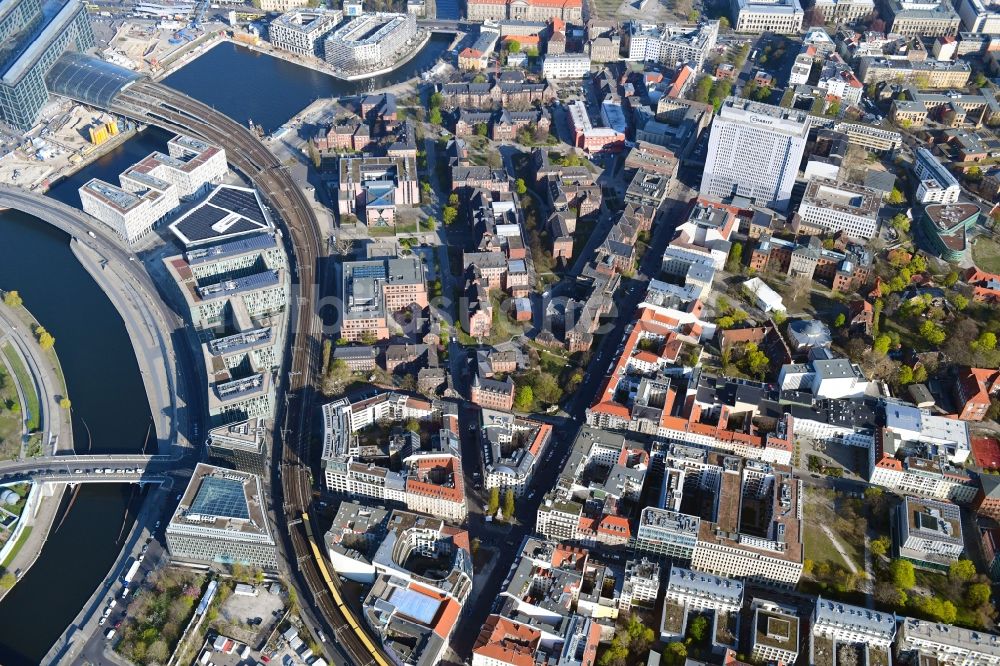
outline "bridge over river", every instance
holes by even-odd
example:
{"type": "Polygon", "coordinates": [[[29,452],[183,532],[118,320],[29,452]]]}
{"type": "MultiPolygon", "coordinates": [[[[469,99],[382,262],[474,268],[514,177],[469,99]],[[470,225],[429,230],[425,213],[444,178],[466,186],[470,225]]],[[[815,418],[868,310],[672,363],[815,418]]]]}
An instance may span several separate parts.
{"type": "Polygon", "coordinates": [[[16,461],[0,462],[0,482],[27,480],[48,484],[111,483],[137,483],[141,484],[170,482],[172,473],[182,472],[187,468],[193,468],[193,463],[180,456],[120,454],[92,455],[63,455],[45,456],[16,461]]]}

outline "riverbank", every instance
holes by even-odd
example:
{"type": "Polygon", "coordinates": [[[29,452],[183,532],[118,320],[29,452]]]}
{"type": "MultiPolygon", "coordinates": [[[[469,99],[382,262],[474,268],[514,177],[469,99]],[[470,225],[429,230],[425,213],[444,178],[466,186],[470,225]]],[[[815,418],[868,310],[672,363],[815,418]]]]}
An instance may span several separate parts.
{"type": "MultiPolygon", "coordinates": [[[[48,538],[60,508],[67,486],[63,485],[54,485],[44,486],[33,483],[26,505],[13,534],[8,542],[11,546],[0,551],[0,572],[11,572],[18,581],[37,561],[48,538]]],[[[0,601],[4,598],[15,586],[5,587],[0,586],[0,601]]]]}
{"type": "Polygon", "coordinates": [[[420,53],[430,40],[433,31],[424,31],[418,45],[410,49],[398,60],[390,66],[377,70],[346,76],[317,58],[311,57],[305,58],[274,47],[264,40],[257,44],[235,40],[227,36],[217,41],[227,41],[235,45],[261,54],[270,56],[311,70],[331,77],[339,81],[348,82],[355,82],[373,78],[393,72],[409,62],[420,53]]]}
{"type": "Polygon", "coordinates": [[[74,442],[71,417],[64,399],[68,400],[65,378],[54,347],[43,350],[33,332],[42,325],[22,304],[11,306],[0,301],[0,349],[3,353],[3,361],[18,387],[25,430],[20,458],[74,451],[74,442]],[[37,441],[33,443],[32,430],[37,436],[37,441]],[[29,381],[32,386],[23,386],[29,381]]]}

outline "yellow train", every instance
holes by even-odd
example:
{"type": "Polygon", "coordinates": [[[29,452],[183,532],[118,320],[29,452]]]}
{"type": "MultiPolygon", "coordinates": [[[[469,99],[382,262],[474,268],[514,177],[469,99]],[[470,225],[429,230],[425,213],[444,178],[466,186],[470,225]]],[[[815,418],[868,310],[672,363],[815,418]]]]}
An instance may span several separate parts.
{"type": "Polygon", "coordinates": [[[381,650],[373,641],[356,619],[353,612],[344,602],[338,586],[333,579],[327,566],[321,550],[317,544],[311,525],[310,519],[307,513],[302,513],[302,521],[305,526],[309,543],[323,579],[332,596],[334,603],[345,619],[346,623],[359,639],[372,658],[372,662],[378,666],[393,666],[383,655],[381,650]]]}

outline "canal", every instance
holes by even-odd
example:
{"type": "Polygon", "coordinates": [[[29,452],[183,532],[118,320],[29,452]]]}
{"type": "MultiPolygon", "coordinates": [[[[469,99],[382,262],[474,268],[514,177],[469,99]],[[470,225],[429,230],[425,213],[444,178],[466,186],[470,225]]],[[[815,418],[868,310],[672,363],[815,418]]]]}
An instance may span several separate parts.
{"type": "MultiPolygon", "coordinates": [[[[17,289],[33,313],[54,336],[73,405],[74,434],[78,452],[134,452],[143,449],[150,434],[151,416],[132,347],[117,311],[71,253],[68,236],[31,217],[10,211],[0,213],[0,289],[17,289]]],[[[119,537],[130,528],[141,499],[134,487],[98,484],[82,487],[64,521],[50,537],[39,559],[0,604],[0,665],[17,666],[37,664],[103,579],[120,550],[119,537]]],[[[271,132],[317,98],[360,94],[401,82],[432,68],[450,43],[452,36],[435,34],[418,55],[395,71],[367,81],[347,82],[229,43],[221,44],[165,79],[165,83],[230,115],[239,122],[253,121],[271,132]]],[[[151,128],[49,190],[52,197],[79,207],[78,187],[94,176],[115,183],[120,172],[154,150],[163,150],[170,135],[151,128]]]]}

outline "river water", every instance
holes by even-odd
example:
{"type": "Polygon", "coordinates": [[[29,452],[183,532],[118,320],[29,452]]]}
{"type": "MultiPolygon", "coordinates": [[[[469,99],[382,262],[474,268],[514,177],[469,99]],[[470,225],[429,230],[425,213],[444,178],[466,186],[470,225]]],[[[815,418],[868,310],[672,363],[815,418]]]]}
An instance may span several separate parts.
{"type": "MultiPolygon", "coordinates": [[[[73,405],[74,434],[77,452],[138,452],[148,443],[151,418],[135,356],[122,321],[113,306],[71,253],[68,236],[29,216],[13,212],[0,212],[0,289],[17,289],[35,316],[53,334],[73,405]]],[[[38,663],[106,574],[121,548],[119,537],[129,529],[140,503],[139,491],[131,486],[94,484],[82,487],[60,527],[51,535],[39,559],[0,604],[0,665],[26,666],[38,663]]],[[[270,133],[317,98],[359,94],[404,81],[433,67],[452,39],[450,35],[433,35],[420,54],[397,70],[368,81],[344,82],[300,66],[225,42],[165,79],[165,83],[243,122],[251,119],[270,133]]],[[[78,187],[94,176],[117,184],[117,175],[153,150],[163,150],[170,135],[152,128],[50,189],[50,196],[79,207],[78,187]]]]}

